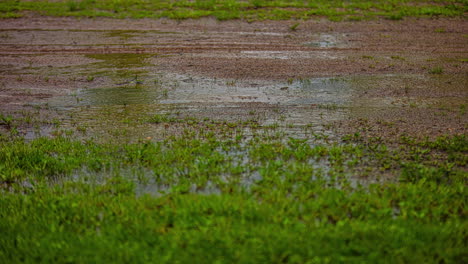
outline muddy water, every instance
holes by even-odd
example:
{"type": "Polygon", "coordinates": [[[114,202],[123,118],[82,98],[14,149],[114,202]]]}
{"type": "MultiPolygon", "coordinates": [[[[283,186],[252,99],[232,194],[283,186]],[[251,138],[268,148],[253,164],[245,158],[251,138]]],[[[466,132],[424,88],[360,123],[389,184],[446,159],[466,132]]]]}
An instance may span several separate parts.
{"type": "MultiPolygon", "coordinates": [[[[48,103],[52,108],[64,113],[63,125],[67,128],[76,128],[77,124],[98,138],[107,138],[110,132],[114,138],[120,138],[126,141],[135,141],[141,138],[161,138],[168,134],[163,126],[148,123],[151,116],[164,114],[178,117],[235,121],[256,120],[260,126],[278,125],[288,135],[296,137],[307,137],[312,133],[322,133],[333,139],[338,137],[331,124],[357,117],[367,117],[376,112],[397,111],[401,116],[419,109],[431,109],[439,107],[461,107],[465,104],[467,96],[465,76],[429,76],[413,74],[391,74],[289,79],[285,81],[211,78],[204,76],[161,71],[155,63],[160,54],[109,54],[86,55],[90,59],[97,61],[84,66],[75,66],[68,70],[91,76],[102,83],[93,87],[84,87],[75,91],[68,95],[50,99],[48,103]],[[304,127],[312,128],[307,132],[304,127]]],[[[278,53],[263,53],[275,59],[278,53]]],[[[289,56],[287,52],[282,55],[289,56]]]]}
{"type": "MultiPolygon", "coordinates": [[[[274,125],[279,127],[280,131],[294,137],[307,138],[313,133],[322,133],[331,139],[339,139],[339,131],[333,127],[334,123],[355,118],[370,118],[376,113],[395,112],[391,118],[408,117],[414,112],[441,108],[456,109],[466,107],[467,91],[467,78],[463,75],[452,75],[390,74],[311,78],[290,78],[284,81],[249,79],[225,79],[185,73],[178,73],[161,70],[157,62],[162,55],[150,53],[113,53],[111,54],[87,54],[80,64],[50,68],[48,72],[54,75],[74,76],[78,75],[87,80],[82,86],[71,90],[67,95],[53,97],[45,101],[47,105],[60,113],[62,128],[83,131],[85,137],[107,138],[132,142],[144,138],[160,139],[174,132],[167,129],[167,125],[155,125],[147,121],[154,115],[170,115],[183,118],[192,117],[200,119],[226,120],[230,122],[254,120],[264,127],[274,125]]],[[[273,60],[292,59],[299,53],[286,51],[270,52],[260,51],[252,52],[239,52],[240,56],[265,56],[273,60]]],[[[46,135],[54,130],[54,126],[45,126],[38,135],[46,135]]],[[[29,69],[30,74],[41,74],[41,68],[29,69]]],[[[35,131],[27,131],[27,138],[33,138],[35,131]]],[[[466,118],[466,113],[458,119],[463,123],[466,118]]]]}
{"type": "MultiPolygon", "coordinates": [[[[346,111],[353,93],[349,80],[336,78],[289,79],[285,82],[262,80],[219,79],[157,70],[154,61],[158,59],[159,54],[116,53],[118,54],[96,54],[86,55],[93,63],[63,68],[68,72],[80,73],[95,82],[101,82],[91,87],[85,86],[76,90],[65,96],[55,97],[46,102],[51,108],[62,113],[63,118],[62,127],[75,129],[79,127],[97,138],[107,138],[111,132],[113,138],[120,138],[126,141],[134,141],[144,137],[159,138],[165,135],[164,127],[146,122],[152,115],[165,114],[206,119],[227,120],[231,122],[255,119],[262,126],[277,124],[281,126],[282,130],[294,136],[305,136],[303,126],[313,127],[316,131],[332,135],[331,130],[323,128],[326,123],[344,119],[346,111]]],[[[266,53],[272,56],[277,56],[272,53],[266,53]]]]}
{"type": "MultiPolygon", "coordinates": [[[[430,76],[414,74],[391,74],[289,79],[285,81],[211,78],[204,76],[161,71],[155,63],[160,54],[124,54],[109,54],[87,55],[88,59],[98,60],[85,66],[75,66],[74,71],[95,76],[96,80],[102,80],[102,84],[91,87],[85,87],[65,96],[53,98],[47,102],[53,108],[65,114],[63,125],[69,128],[76,128],[77,124],[99,138],[109,137],[109,133],[126,141],[135,141],[141,138],[160,138],[172,132],[165,131],[166,126],[152,124],[147,121],[154,115],[171,115],[177,117],[234,121],[256,120],[260,126],[278,125],[283,133],[296,137],[307,137],[312,133],[322,133],[333,139],[338,137],[331,124],[357,117],[368,117],[378,112],[399,112],[395,115],[406,116],[413,112],[428,110],[441,107],[460,108],[466,103],[467,93],[465,76],[430,76]]],[[[275,59],[278,53],[264,53],[275,59]]],[[[287,57],[289,53],[281,53],[287,57]]]]}
{"type": "Polygon", "coordinates": [[[278,124],[282,131],[289,133],[293,136],[301,136],[304,126],[313,126],[316,131],[332,135],[332,131],[323,127],[333,121],[345,119],[352,95],[352,88],[348,80],[344,79],[324,78],[297,80],[286,82],[271,83],[213,79],[209,78],[167,73],[169,74],[147,75],[115,80],[121,83],[114,86],[80,90],[71,95],[55,98],[49,101],[49,105],[55,109],[68,113],[69,118],[65,119],[63,125],[70,126],[77,123],[81,126],[89,127],[98,134],[105,131],[129,129],[126,139],[132,141],[142,137],[150,137],[157,138],[161,131],[161,127],[145,123],[147,119],[156,114],[167,114],[185,117],[194,117],[201,119],[227,120],[233,122],[254,119],[262,126],[278,124]]]}
{"type": "MultiPolygon", "coordinates": [[[[395,136],[407,131],[411,135],[421,131],[425,134],[466,133],[468,86],[464,61],[457,57],[462,52],[454,44],[452,54],[440,54],[454,58],[436,60],[428,56],[434,51],[422,37],[414,39],[425,52],[405,54],[404,42],[392,41],[393,37],[401,36],[401,25],[394,29],[392,39],[379,34],[345,30],[334,32],[329,28],[323,28],[324,32],[292,32],[279,28],[248,24],[240,28],[228,28],[223,31],[219,24],[205,32],[204,28],[180,28],[175,24],[164,30],[143,30],[73,29],[41,29],[0,30],[1,57],[0,70],[2,76],[0,99],[8,106],[0,109],[17,107],[26,102],[56,112],[59,125],[48,124],[38,128],[26,128],[26,138],[52,135],[56,129],[72,129],[77,137],[116,142],[133,142],[143,139],[159,140],[181,132],[188,127],[178,123],[149,123],[156,114],[178,119],[244,121],[253,120],[268,133],[283,133],[290,137],[310,139],[326,138],[326,142],[339,141],[341,135],[361,129],[363,125],[354,126],[348,121],[356,119],[367,121],[366,130],[374,129],[379,137],[391,130],[395,136]],[[429,68],[440,65],[449,73],[428,74],[429,68]]],[[[138,193],[155,193],[167,190],[170,186],[160,186],[154,182],[140,183],[137,179],[138,193]]],[[[117,173],[149,179],[155,178],[152,171],[127,171],[116,169],[117,173]]],[[[242,184],[247,186],[262,179],[258,174],[246,175],[242,184]]],[[[214,193],[220,191],[208,184],[205,189],[199,190],[192,186],[192,191],[214,193]]],[[[259,131],[241,127],[246,138],[259,131]]],[[[462,43],[455,33],[450,35],[452,43],[462,43]]],[[[446,42],[447,34],[442,38],[435,37],[434,44],[446,42]]],[[[317,164],[317,168],[327,171],[329,164],[317,164]]],[[[243,153],[232,153],[242,161],[243,153]]],[[[78,178],[89,173],[77,172],[78,178]]],[[[167,26],[157,25],[163,29],[167,26]]]]}

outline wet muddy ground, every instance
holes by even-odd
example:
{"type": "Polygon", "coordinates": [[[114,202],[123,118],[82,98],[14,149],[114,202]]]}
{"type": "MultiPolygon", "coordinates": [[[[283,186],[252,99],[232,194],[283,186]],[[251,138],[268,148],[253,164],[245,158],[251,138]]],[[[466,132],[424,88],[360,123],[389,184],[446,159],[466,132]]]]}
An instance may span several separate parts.
{"type": "MultiPolygon", "coordinates": [[[[222,263],[337,263],[358,262],[373,263],[388,259],[393,263],[466,263],[466,190],[468,171],[467,113],[468,95],[468,23],[466,19],[407,19],[396,21],[329,22],[324,20],[247,22],[206,19],[180,21],[156,20],[54,18],[29,15],[23,11],[25,18],[0,20],[0,257],[5,263],[44,262],[147,262],[154,258],[159,263],[217,262],[222,263]]],[[[89,1],[67,1],[68,11],[80,4],[95,4],[89,1]]],[[[112,1],[116,6],[141,1],[112,1]]]]}
{"type": "MultiPolygon", "coordinates": [[[[270,21],[249,23],[238,21],[221,22],[211,19],[178,21],[164,20],[127,20],[32,17],[0,20],[0,111],[4,116],[11,115],[31,122],[18,130],[29,138],[53,134],[58,125],[101,138],[121,138],[132,141],[141,138],[157,138],[175,133],[181,129],[181,124],[156,124],[147,121],[154,115],[203,119],[227,120],[232,122],[253,120],[262,126],[279,126],[288,133],[299,137],[305,128],[323,133],[333,138],[358,131],[368,136],[379,136],[390,140],[403,134],[419,137],[432,137],[449,134],[466,134],[468,115],[466,111],[468,92],[468,25],[465,19],[409,19],[402,21],[331,22],[327,21],[302,21],[295,31],[291,27],[294,21],[270,21]]],[[[5,124],[0,129],[7,130],[5,124]]]]}

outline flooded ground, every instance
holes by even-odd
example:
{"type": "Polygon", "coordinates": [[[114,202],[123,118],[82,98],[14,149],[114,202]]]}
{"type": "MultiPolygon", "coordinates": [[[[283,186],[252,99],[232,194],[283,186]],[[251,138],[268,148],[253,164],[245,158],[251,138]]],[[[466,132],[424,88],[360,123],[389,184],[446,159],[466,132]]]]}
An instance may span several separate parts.
{"type": "Polygon", "coordinates": [[[466,263],[466,190],[468,179],[468,45],[468,21],[463,15],[464,1],[391,1],[301,1],[82,1],[0,1],[0,234],[0,258],[6,263],[42,262],[49,263],[91,262],[172,263],[380,263],[466,263]],[[153,17],[159,15],[173,18],[205,17],[193,20],[129,19],[142,16],[153,17]],[[266,18],[291,20],[275,21],[251,21],[266,18]],[[49,14],[80,17],[45,17],[49,14]],[[119,17],[114,19],[93,16],[119,17]]]}
{"type": "Polygon", "coordinates": [[[245,23],[238,21],[220,22],[210,19],[177,22],[166,20],[98,20],[38,17],[33,19],[0,20],[0,91],[0,109],[4,115],[23,116],[31,113],[43,121],[40,125],[23,126],[18,129],[29,138],[53,134],[59,124],[64,129],[80,130],[84,137],[108,138],[134,141],[143,138],[160,139],[181,129],[178,124],[155,124],[148,121],[155,115],[188,118],[226,120],[230,122],[253,120],[261,126],[277,126],[290,135],[302,137],[306,133],[322,133],[334,139],[357,130],[369,135],[390,138],[404,133],[420,137],[466,133],[467,125],[466,105],[468,92],[466,29],[464,20],[409,20],[395,22],[385,21],[336,23],[323,21],[309,21],[302,23],[299,29],[292,31],[287,21],[245,23]]]}
{"type": "MultiPolygon", "coordinates": [[[[26,23],[25,19],[0,20],[0,82],[0,109],[3,117],[12,116],[23,121],[17,131],[27,139],[60,135],[74,131],[74,137],[114,143],[129,143],[143,140],[160,141],[171,136],[219,125],[234,128],[247,141],[260,133],[254,127],[265,128],[274,137],[304,139],[312,144],[340,142],[345,135],[358,133],[363,136],[381,138],[389,145],[403,135],[419,138],[466,134],[468,116],[466,109],[468,90],[466,35],[466,21],[436,20],[409,20],[397,22],[374,22],[336,23],[321,21],[305,21],[297,31],[290,31],[288,22],[219,22],[209,19],[178,22],[162,20],[98,20],[59,18],[37,18],[35,23],[26,23]]],[[[154,182],[154,171],[119,171],[102,174],[130,174],[136,177],[138,193],[165,191],[170,184],[154,182]]],[[[262,178],[257,173],[243,173],[241,184],[248,186],[262,178]]],[[[379,177],[354,178],[354,182],[389,180],[388,174],[378,172],[379,177]]],[[[241,164],[248,154],[241,151],[231,157],[241,164]]],[[[219,190],[207,184],[199,192],[213,193],[219,190]]],[[[331,165],[316,163],[320,170],[329,170],[331,165]]],[[[4,122],[0,129],[7,131],[11,128],[4,122]]],[[[86,168],[75,175],[87,175],[86,168]]],[[[360,171],[347,174],[362,175],[360,171]]]]}

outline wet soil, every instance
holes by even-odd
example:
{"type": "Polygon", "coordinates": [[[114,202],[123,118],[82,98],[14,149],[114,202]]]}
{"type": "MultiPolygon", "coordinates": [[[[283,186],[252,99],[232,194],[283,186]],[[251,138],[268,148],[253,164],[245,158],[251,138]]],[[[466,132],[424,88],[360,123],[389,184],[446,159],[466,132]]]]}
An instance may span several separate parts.
{"type": "MultiPolygon", "coordinates": [[[[24,18],[0,20],[0,112],[4,115],[24,116],[26,111],[33,111],[49,121],[55,118],[65,125],[76,128],[86,127],[98,134],[119,126],[126,127],[128,137],[152,137],[171,129],[164,126],[144,123],[145,118],[158,113],[237,121],[255,118],[261,125],[279,124],[294,134],[301,130],[296,127],[307,126],[324,133],[339,135],[360,131],[369,136],[379,136],[391,139],[406,134],[422,137],[432,137],[445,134],[466,134],[468,117],[466,109],[468,93],[468,21],[460,19],[408,19],[401,21],[373,21],[357,22],[301,21],[296,31],[289,28],[297,21],[268,21],[248,23],[241,21],[220,22],[212,19],[178,21],[164,20],[128,20],[58,18],[32,16],[24,18]]],[[[41,133],[50,133],[53,121],[42,126],[41,133]]]]}

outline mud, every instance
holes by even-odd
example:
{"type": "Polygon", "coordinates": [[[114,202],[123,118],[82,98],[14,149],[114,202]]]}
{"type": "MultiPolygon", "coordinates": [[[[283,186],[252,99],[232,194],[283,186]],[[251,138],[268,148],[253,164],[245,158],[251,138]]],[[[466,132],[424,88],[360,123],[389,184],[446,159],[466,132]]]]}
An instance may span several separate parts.
{"type": "MultiPolygon", "coordinates": [[[[108,135],[117,127],[128,138],[151,137],[180,129],[178,124],[170,128],[146,123],[147,118],[158,113],[235,121],[255,118],[261,125],[279,124],[287,131],[298,134],[306,126],[326,134],[338,136],[358,130],[367,135],[394,138],[404,134],[433,137],[438,135],[466,133],[468,116],[466,110],[468,92],[467,37],[468,21],[459,19],[409,19],[401,21],[332,22],[326,21],[302,21],[295,31],[290,30],[293,21],[270,21],[249,23],[240,21],[221,22],[211,19],[178,21],[164,20],[124,20],[57,18],[32,16],[24,18],[0,20],[0,112],[4,115],[22,116],[27,111],[33,111],[49,120],[56,118],[66,127],[91,131],[96,135],[108,135]]],[[[45,124],[38,134],[52,133],[51,124],[45,124]]],[[[22,131],[33,138],[32,128],[25,127],[22,131]]]]}

